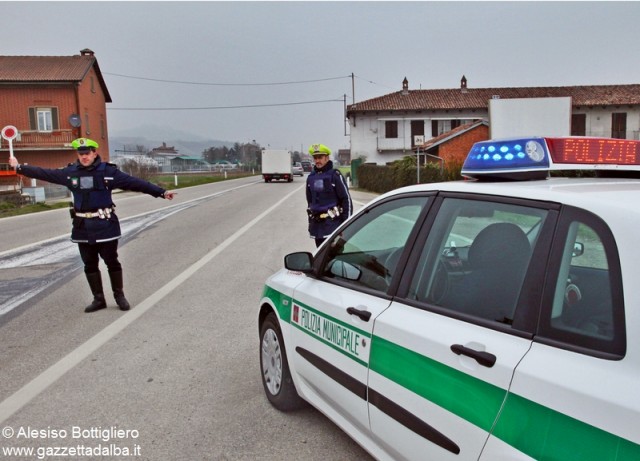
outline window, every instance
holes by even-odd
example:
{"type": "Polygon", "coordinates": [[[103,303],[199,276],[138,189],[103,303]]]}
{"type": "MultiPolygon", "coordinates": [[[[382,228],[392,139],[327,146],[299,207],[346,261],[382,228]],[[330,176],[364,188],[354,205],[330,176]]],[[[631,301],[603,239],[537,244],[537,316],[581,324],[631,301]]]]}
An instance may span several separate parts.
{"type": "Polygon", "coordinates": [[[424,136],[424,124],[425,126],[424,120],[412,120],[410,124],[411,130],[411,143],[412,147],[415,147],[415,136],[424,136]]]}
{"type": "Polygon", "coordinates": [[[572,114],[571,131],[571,136],[586,136],[586,114],[572,114]]]}
{"type": "Polygon", "coordinates": [[[398,138],[398,122],[396,121],[386,121],[385,124],[385,138],[398,138]]]}
{"type": "Polygon", "coordinates": [[[456,315],[462,314],[490,321],[511,324],[524,279],[538,235],[547,216],[547,210],[503,203],[452,198],[446,198],[442,203],[419,260],[418,265],[409,289],[408,299],[434,306],[439,306],[439,310],[456,315]]]}
{"type": "Polygon", "coordinates": [[[626,139],[627,121],[627,113],[612,113],[612,131],[611,138],[626,139]]]}
{"type": "Polygon", "coordinates": [[[30,107],[29,111],[30,129],[42,132],[50,132],[58,129],[58,112],[56,107],[30,107]]]}
{"type": "Polygon", "coordinates": [[[460,119],[450,119],[448,120],[432,120],[432,137],[436,137],[442,134],[450,131],[462,125],[467,123],[472,122],[472,120],[460,119]]]}
{"type": "Polygon", "coordinates": [[[333,239],[329,248],[327,258],[322,272],[326,277],[349,284],[357,288],[365,288],[386,292],[395,273],[403,250],[421,213],[428,201],[428,197],[405,197],[380,204],[358,218],[333,239]]]}
{"type": "Polygon", "coordinates": [[[52,118],[50,109],[37,109],[37,119],[38,131],[53,131],[52,122],[52,118]]]}
{"type": "Polygon", "coordinates": [[[619,263],[616,247],[611,234],[605,223],[591,214],[575,210],[565,214],[566,219],[561,223],[560,234],[563,244],[554,261],[559,261],[557,273],[552,275],[554,290],[551,298],[544,305],[549,306],[543,313],[540,330],[541,336],[572,346],[622,356],[625,350],[624,311],[619,263]]]}

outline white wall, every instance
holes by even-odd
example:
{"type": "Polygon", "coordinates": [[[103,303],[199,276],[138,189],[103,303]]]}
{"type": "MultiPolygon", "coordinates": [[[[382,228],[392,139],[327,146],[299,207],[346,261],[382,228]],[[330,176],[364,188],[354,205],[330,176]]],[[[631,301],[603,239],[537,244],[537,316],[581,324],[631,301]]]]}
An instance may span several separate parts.
{"type": "Polygon", "coordinates": [[[496,99],[489,100],[489,117],[490,139],[500,139],[524,136],[557,137],[569,136],[571,132],[571,119],[572,109],[570,97],[562,97],[558,98],[530,98],[496,99]]]}

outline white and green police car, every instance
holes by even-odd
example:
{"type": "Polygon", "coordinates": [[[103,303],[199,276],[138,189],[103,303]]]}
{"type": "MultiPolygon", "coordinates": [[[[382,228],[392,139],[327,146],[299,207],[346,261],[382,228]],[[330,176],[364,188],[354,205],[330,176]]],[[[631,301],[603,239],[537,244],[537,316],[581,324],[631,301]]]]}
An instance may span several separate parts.
{"type": "Polygon", "coordinates": [[[410,460],[521,460],[638,461],[640,452],[640,178],[640,141],[577,138],[536,138],[481,142],[473,146],[462,172],[470,180],[413,186],[392,191],[369,203],[334,233],[316,253],[294,253],[285,257],[285,268],[268,279],[260,302],[259,323],[261,368],[266,396],[278,410],[292,410],[306,400],[330,418],[377,459],[410,460]],[[598,173],[576,178],[548,177],[551,170],[594,170],[598,173]]]}

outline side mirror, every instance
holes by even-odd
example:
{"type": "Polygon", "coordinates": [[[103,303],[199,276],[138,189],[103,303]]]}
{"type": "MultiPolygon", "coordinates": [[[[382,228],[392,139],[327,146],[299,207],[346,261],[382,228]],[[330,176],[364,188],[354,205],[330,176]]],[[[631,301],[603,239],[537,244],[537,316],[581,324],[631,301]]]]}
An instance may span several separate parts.
{"type": "Polygon", "coordinates": [[[584,251],[584,244],[580,242],[575,242],[574,245],[572,256],[573,257],[577,257],[583,255],[584,251]]]}
{"type": "Polygon", "coordinates": [[[307,252],[297,252],[286,255],[284,259],[284,265],[286,269],[293,271],[307,273],[312,272],[312,265],[313,257],[311,253],[307,252]]]}

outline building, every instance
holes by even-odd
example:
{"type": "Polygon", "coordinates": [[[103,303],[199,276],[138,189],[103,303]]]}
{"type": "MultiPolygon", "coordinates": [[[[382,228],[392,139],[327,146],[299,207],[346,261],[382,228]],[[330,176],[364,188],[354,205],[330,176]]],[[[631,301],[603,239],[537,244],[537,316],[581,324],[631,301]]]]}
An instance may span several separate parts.
{"type": "Polygon", "coordinates": [[[349,165],[351,161],[350,149],[339,149],[337,153],[337,156],[338,164],[343,165],[349,165]]]}
{"type": "Polygon", "coordinates": [[[577,136],[594,136],[633,139],[640,139],[640,84],[551,87],[491,88],[469,89],[467,80],[463,75],[459,88],[447,89],[409,90],[409,81],[405,78],[400,91],[352,104],[347,107],[347,117],[350,125],[352,158],[365,157],[367,162],[382,164],[396,160],[413,153],[416,136],[422,136],[425,142],[460,126],[479,120],[489,121],[489,100],[497,98],[509,99],[523,98],[570,97],[572,107],[571,134],[577,136]]]}
{"type": "MultiPolygon", "coordinates": [[[[48,168],[57,168],[75,160],[76,156],[70,142],[77,137],[89,137],[100,144],[99,152],[104,160],[108,160],[109,152],[106,104],[112,101],[93,51],[84,48],[79,55],[67,56],[0,56],[0,128],[9,125],[15,126],[19,133],[13,144],[14,154],[21,162],[48,168]]],[[[0,140],[0,156],[8,157],[9,146],[5,140],[0,140]]]]}
{"type": "Polygon", "coordinates": [[[163,142],[161,146],[153,148],[148,154],[151,158],[157,162],[160,172],[166,173],[170,173],[174,171],[172,164],[174,160],[180,156],[179,152],[175,148],[175,146],[167,146],[166,142],[163,142]]]}
{"type": "Polygon", "coordinates": [[[484,120],[480,120],[473,122],[464,124],[442,134],[430,139],[423,144],[415,147],[415,153],[421,156],[421,163],[428,162],[432,162],[439,165],[443,168],[460,169],[468,153],[473,145],[477,142],[484,141],[489,139],[489,133],[488,122],[484,120]]]}
{"type": "MultiPolygon", "coordinates": [[[[100,143],[100,154],[104,159],[109,154],[106,105],[112,101],[93,51],[85,49],[75,56],[0,56],[0,126],[13,125],[18,129],[19,135],[13,142],[14,152],[21,162],[46,167],[58,167],[76,159],[70,142],[77,137],[88,137],[100,143]]],[[[8,144],[4,141],[0,147],[2,153],[8,150],[8,144]]]]}

